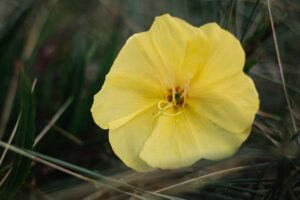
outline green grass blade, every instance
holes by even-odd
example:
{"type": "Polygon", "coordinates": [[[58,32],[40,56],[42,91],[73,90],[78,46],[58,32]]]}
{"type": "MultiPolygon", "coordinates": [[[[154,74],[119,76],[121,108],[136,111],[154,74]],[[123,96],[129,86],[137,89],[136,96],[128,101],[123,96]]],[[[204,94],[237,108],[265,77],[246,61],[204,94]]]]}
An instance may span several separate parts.
{"type": "Polygon", "coordinates": [[[256,0],[255,4],[252,10],[251,9],[251,13],[249,19],[248,19],[246,27],[244,32],[242,36],[240,41],[243,43],[244,40],[250,26],[253,20],[254,16],[255,13],[257,9],[260,2],[260,0],[256,0]]]}
{"type": "MultiPolygon", "coordinates": [[[[20,108],[22,113],[17,130],[15,137],[15,144],[19,146],[24,148],[31,149],[34,141],[35,125],[35,102],[34,95],[32,94],[30,81],[24,72],[20,72],[19,79],[20,108]]],[[[31,160],[17,154],[14,159],[11,172],[2,187],[0,193],[0,199],[7,199],[5,200],[11,199],[21,186],[29,173],[31,166],[31,160]]]]}
{"type": "Polygon", "coordinates": [[[224,24],[225,25],[225,29],[230,30],[230,23],[232,19],[232,14],[233,16],[236,6],[237,0],[231,0],[231,3],[229,12],[228,12],[226,20],[224,24]]]}
{"type": "Polygon", "coordinates": [[[45,155],[27,149],[16,147],[12,145],[9,146],[5,143],[0,141],[0,146],[4,147],[21,155],[36,161],[50,166],[56,169],[74,176],[78,178],[92,183],[96,186],[102,186],[107,187],[113,190],[133,196],[139,199],[148,199],[150,198],[154,200],[157,199],[181,200],[183,199],[171,196],[143,190],[139,188],[117,180],[108,177],[100,174],[96,172],[83,168],[61,160],[45,155]]]}

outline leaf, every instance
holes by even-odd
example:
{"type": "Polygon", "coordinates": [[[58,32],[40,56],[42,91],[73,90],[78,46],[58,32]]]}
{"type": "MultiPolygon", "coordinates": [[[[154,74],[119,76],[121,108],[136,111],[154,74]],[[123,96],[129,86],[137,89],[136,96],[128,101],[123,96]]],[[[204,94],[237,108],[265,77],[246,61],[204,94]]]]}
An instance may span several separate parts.
{"type": "MultiPolygon", "coordinates": [[[[20,109],[21,115],[20,120],[15,137],[15,145],[28,149],[32,149],[33,144],[34,140],[35,126],[35,99],[31,89],[31,85],[29,80],[27,76],[24,72],[20,72],[19,77],[19,87],[20,105],[20,109]]],[[[14,162],[13,160],[11,173],[9,175],[0,191],[0,199],[6,199],[4,200],[12,199],[23,183],[28,175],[31,167],[31,160],[23,157],[19,155],[15,155],[14,162]]]]}

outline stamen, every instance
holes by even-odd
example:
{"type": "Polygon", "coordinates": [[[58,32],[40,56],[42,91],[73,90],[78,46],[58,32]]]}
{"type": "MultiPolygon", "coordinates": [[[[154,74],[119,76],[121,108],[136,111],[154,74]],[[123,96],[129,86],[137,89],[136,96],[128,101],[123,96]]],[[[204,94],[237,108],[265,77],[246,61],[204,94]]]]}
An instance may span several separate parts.
{"type": "Polygon", "coordinates": [[[172,102],[175,106],[176,104],[176,92],[175,87],[172,87],[172,102]]]}
{"type": "Polygon", "coordinates": [[[183,92],[180,98],[184,98],[183,105],[181,106],[185,106],[187,100],[188,94],[187,96],[189,89],[189,85],[190,81],[189,79],[185,85],[183,92]]]}
{"type": "Polygon", "coordinates": [[[158,111],[155,115],[155,117],[160,116],[158,115],[163,114],[167,116],[177,116],[179,115],[184,111],[182,110],[185,105],[188,98],[189,84],[189,79],[185,84],[183,88],[178,86],[175,87],[175,85],[168,83],[169,87],[166,86],[168,82],[164,82],[165,87],[166,85],[165,99],[166,100],[163,100],[159,101],[157,105],[158,111]],[[170,108],[175,110],[174,114],[167,110],[171,109],[170,108]]]}

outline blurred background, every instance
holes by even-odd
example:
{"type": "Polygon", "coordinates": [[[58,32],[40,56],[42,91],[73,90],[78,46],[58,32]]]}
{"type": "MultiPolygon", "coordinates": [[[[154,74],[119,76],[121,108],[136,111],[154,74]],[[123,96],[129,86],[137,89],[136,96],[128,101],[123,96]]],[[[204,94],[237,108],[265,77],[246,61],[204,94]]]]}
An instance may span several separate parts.
{"type": "Polygon", "coordinates": [[[147,0],[46,0],[42,1],[34,0],[21,1],[17,0],[0,0],[0,140],[22,147],[24,151],[98,182],[97,185],[89,180],[84,180],[56,169],[47,164],[41,164],[35,159],[28,159],[10,151],[6,152],[1,150],[0,175],[0,199],[167,199],[300,199],[299,153],[299,138],[294,125],[299,127],[300,115],[300,0],[272,0],[271,6],[286,83],[286,87],[291,103],[291,113],[287,106],[277,59],[266,0],[164,0],[155,1],[147,0]],[[247,60],[244,71],[253,78],[260,95],[261,105],[251,136],[235,156],[225,160],[215,162],[203,160],[191,167],[179,170],[157,171],[143,174],[134,172],[122,164],[110,147],[106,132],[95,125],[91,117],[90,110],[94,94],[99,91],[112,64],[120,49],[132,34],[148,30],[155,17],[165,13],[179,17],[196,26],[200,26],[208,22],[216,22],[233,33],[241,42],[246,52],[247,60]]]}

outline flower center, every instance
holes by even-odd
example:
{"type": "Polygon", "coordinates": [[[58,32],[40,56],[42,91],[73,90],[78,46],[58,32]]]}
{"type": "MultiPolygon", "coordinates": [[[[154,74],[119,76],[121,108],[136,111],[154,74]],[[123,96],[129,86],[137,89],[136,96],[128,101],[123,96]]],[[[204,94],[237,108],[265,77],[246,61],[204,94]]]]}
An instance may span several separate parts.
{"type": "Polygon", "coordinates": [[[187,98],[186,90],[184,87],[184,89],[177,86],[177,87],[169,89],[167,89],[166,100],[167,101],[171,103],[176,108],[178,108],[184,106],[185,102],[187,98]]]}
{"type": "Polygon", "coordinates": [[[184,107],[188,98],[188,96],[189,82],[183,87],[178,86],[174,87],[167,87],[167,89],[165,95],[165,100],[159,101],[157,105],[157,106],[159,110],[156,116],[162,114],[169,116],[176,116],[182,113],[182,110],[184,107]]]}

